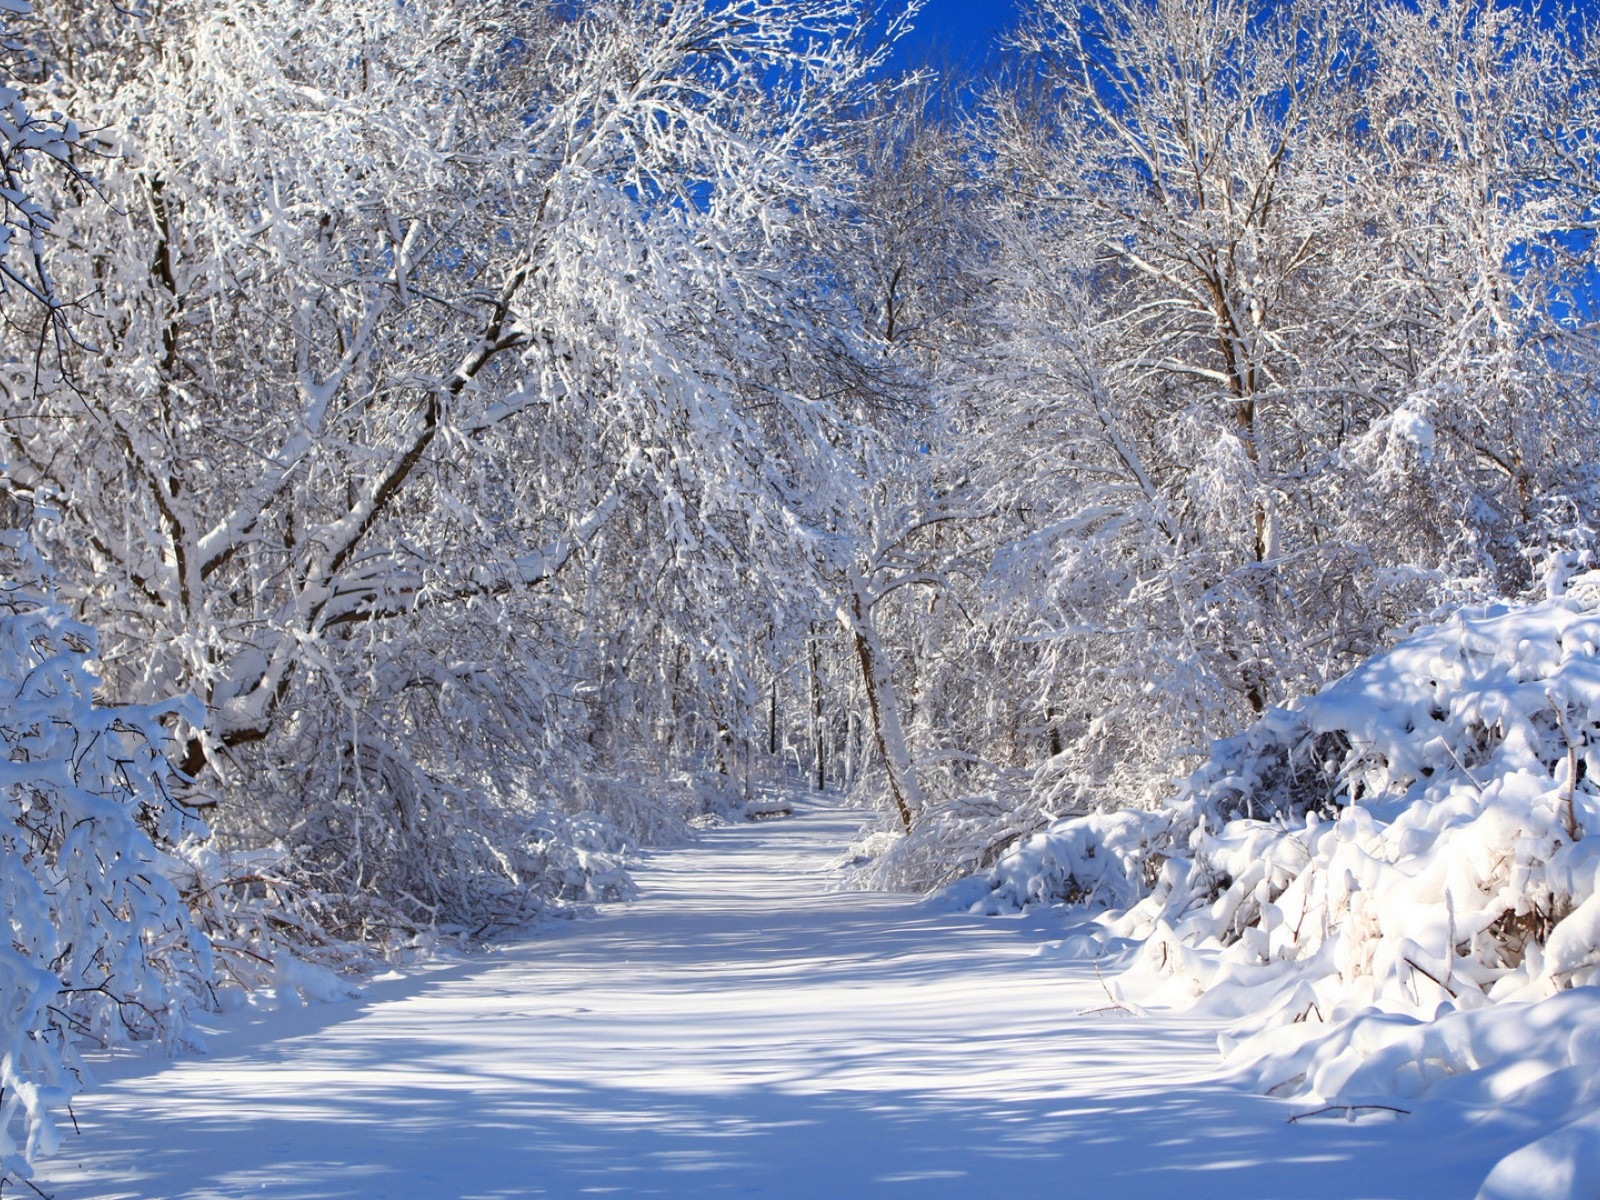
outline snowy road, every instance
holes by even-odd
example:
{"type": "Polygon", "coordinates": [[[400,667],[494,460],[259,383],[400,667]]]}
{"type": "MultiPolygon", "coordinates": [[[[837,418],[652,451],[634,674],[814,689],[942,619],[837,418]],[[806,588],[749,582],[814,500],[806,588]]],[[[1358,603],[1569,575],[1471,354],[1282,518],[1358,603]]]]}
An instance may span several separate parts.
{"type": "Polygon", "coordinates": [[[698,846],[658,853],[640,866],[641,900],[467,961],[372,985],[357,1002],[223,1018],[206,1057],[161,1064],[120,1064],[75,1105],[83,1133],[40,1167],[39,1184],[57,1200],[193,1200],[244,1197],[438,1200],[585,1195],[843,1197],[1328,1198],[1465,1197],[1515,1138],[1427,1107],[1403,1121],[1285,1123],[1293,1109],[1216,1080],[1215,1024],[1099,1011],[1108,1000],[1092,969],[1035,953],[1062,930],[1034,917],[996,919],[930,912],[910,898],[827,893],[828,868],[861,816],[818,807],[786,819],[711,831],[698,846]]]}

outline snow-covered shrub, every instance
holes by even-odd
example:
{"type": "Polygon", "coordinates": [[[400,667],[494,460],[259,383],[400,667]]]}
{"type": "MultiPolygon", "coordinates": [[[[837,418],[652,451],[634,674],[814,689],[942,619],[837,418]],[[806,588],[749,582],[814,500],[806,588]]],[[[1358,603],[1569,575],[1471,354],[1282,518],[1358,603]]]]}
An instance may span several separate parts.
{"type": "MultiPolygon", "coordinates": [[[[1237,1061],[1264,1090],[1352,1102],[1420,1092],[1447,1075],[1479,1072],[1501,1102],[1559,1075],[1575,1107],[1593,1106],[1600,1055],[1594,1036],[1600,975],[1600,847],[1596,772],[1600,741],[1600,574],[1587,574],[1539,604],[1463,611],[1287,709],[1273,710],[1237,737],[1222,741],[1163,811],[1093,815],[1064,822],[1012,849],[991,872],[948,890],[952,902],[992,911],[1054,901],[1100,906],[1108,933],[1141,940],[1144,946],[1117,985],[1127,997],[1184,1004],[1247,1019],[1237,1061]]],[[[1567,1195],[1560,1171],[1544,1195],[1567,1195]]],[[[1585,1136],[1581,1119],[1560,1136],[1585,1136]]]]}
{"type": "Polygon", "coordinates": [[[649,763],[627,760],[604,770],[587,770],[575,780],[564,806],[574,813],[602,813],[624,843],[630,846],[661,846],[679,844],[692,838],[695,825],[709,820],[728,820],[744,813],[745,789],[743,781],[709,766],[697,769],[683,768],[670,772],[649,763]]]}
{"type": "Polygon", "coordinates": [[[1019,790],[996,790],[961,796],[928,807],[909,832],[902,832],[898,820],[886,814],[863,829],[847,852],[842,887],[919,893],[991,866],[1007,846],[1036,829],[1042,821],[1036,809],[1019,790]]]}
{"type": "Polygon", "coordinates": [[[263,787],[253,808],[222,811],[215,823],[227,853],[248,864],[261,847],[277,847],[269,872],[276,897],[295,896],[320,913],[308,924],[382,950],[434,929],[475,938],[528,923],[571,904],[625,898],[633,893],[624,863],[629,840],[601,814],[565,811],[555,785],[531,795],[526,778],[505,780],[500,772],[484,768],[485,756],[442,765],[365,729],[357,746],[331,729],[319,751],[311,739],[300,761],[273,762],[265,754],[245,758],[263,787]],[[340,802],[307,804],[305,798],[329,795],[340,802]]]}
{"type": "Polygon", "coordinates": [[[1292,710],[1276,711],[1239,737],[1220,743],[1173,804],[1170,853],[1150,896],[1123,920],[1143,933],[1164,927],[1185,943],[1218,942],[1217,971],[1257,976],[1291,965],[1300,1001],[1291,1016],[1333,1015],[1369,1005],[1427,1017],[1443,1002],[1466,1008],[1496,999],[1531,999],[1600,979],[1600,843],[1582,836],[1595,821],[1600,743],[1600,574],[1576,578],[1562,595],[1516,609],[1470,610],[1413,637],[1292,710]]]}
{"type": "MultiPolygon", "coordinates": [[[[70,1091],[81,1074],[80,1048],[184,1043],[192,1010],[206,1002],[213,969],[210,950],[167,874],[170,851],[202,826],[174,803],[164,787],[169,771],[160,751],[168,736],[163,721],[195,717],[179,704],[105,707],[94,705],[96,636],[57,605],[24,529],[0,529],[0,904],[5,937],[0,937],[0,1176],[27,1176],[28,1162],[55,1142],[50,1106],[70,1091]]],[[[4,493],[7,511],[24,503],[4,493]]]]}
{"type": "Polygon", "coordinates": [[[1323,1015],[1371,1004],[1426,1016],[1444,1001],[1463,1006],[1504,998],[1533,998],[1600,979],[1600,841],[1583,837],[1586,825],[1600,829],[1600,573],[1580,576],[1559,596],[1518,608],[1467,609],[1369,662],[1319,694],[1270,712],[1239,736],[1223,740],[1162,812],[1090,816],[1061,823],[1012,850],[986,879],[984,903],[1089,902],[1125,911],[1115,921],[1122,933],[1210,948],[1205,975],[1191,981],[1198,995],[1230,977],[1292,976],[1303,999],[1292,1016],[1323,1015]]]}
{"type": "MultiPolygon", "coordinates": [[[[225,1008],[260,997],[284,1005],[348,998],[355,993],[349,977],[374,966],[378,960],[374,948],[344,940],[329,932],[339,924],[333,903],[295,880],[284,849],[224,852],[213,841],[190,838],[172,850],[164,867],[211,947],[214,966],[209,995],[217,1007],[225,1008]]],[[[398,951],[393,943],[380,949],[398,951]]]]}
{"type": "Polygon", "coordinates": [[[1098,813],[1062,822],[1011,847],[992,871],[962,880],[945,890],[945,899],[956,906],[996,914],[1042,904],[1061,903],[1117,910],[1126,909],[1147,895],[1163,857],[1155,847],[1168,845],[1170,819],[1166,813],[1132,810],[1110,813],[1098,813]]]}
{"type": "Polygon", "coordinates": [[[1237,1061],[1264,1090],[1350,1102],[1421,1091],[1447,1075],[1495,1071],[1522,1056],[1520,1075],[1483,1083],[1503,1102],[1548,1074],[1578,1072],[1573,1097],[1599,1096],[1600,946],[1600,573],[1589,573],[1538,603],[1464,610],[1286,709],[1273,710],[1237,737],[1221,741],[1164,810],[1069,819],[1016,846],[990,872],[947,890],[948,900],[982,912],[1060,901],[1100,906],[1106,933],[1143,942],[1118,986],[1124,996],[1244,1018],[1237,1061]]]}

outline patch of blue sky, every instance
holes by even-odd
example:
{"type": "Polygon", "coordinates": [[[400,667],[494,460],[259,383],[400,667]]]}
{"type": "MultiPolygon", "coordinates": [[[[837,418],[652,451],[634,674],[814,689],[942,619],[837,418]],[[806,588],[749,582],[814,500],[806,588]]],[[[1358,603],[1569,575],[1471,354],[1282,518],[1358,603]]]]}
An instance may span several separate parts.
{"type": "Polygon", "coordinates": [[[893,65],[902,68],[929,64],[937,66],[947,64],[957,69],[974,70],[982,67],[999,46],[1002,35],[1014,25],[1022,7],[1018,0],[928,0],[914,21],[912,30],[896,48],[893,65]]]}

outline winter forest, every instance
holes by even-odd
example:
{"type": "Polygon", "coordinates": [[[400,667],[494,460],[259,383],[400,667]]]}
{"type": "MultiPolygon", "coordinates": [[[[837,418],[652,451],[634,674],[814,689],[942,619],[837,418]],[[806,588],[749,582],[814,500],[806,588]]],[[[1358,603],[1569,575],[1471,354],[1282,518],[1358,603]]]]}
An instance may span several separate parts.
{"type": "Polygon", "coordinates": [[[470,946],[632,892],[631,855],[742,815],[766,785],[846,793],[878,815],[840,853],[839,887],[930,894],[975,913],[1070,905],[1124,954],[1119,996],[1236,1007],[1264,1090],[1393,1096],[1487,1064],[1498,1012],[1538,1008],[1565,1031],[1555,1068],[1593,1067],[1572,1114],[1600,1112],[1600,922],[1600,343],[1595,305],[1600,194],[1600,46],[1579,12],[1491,0],[1031,0],[980,69],[908,67],[894,49],[919,6],[858,0],[0,0],[0,559],[0,1181],[21,1184],[55,1143],[86,1054],[125,1045],[183,1050],[197,1015],[289,989],[313,998],[441,942],[470,946]]]}

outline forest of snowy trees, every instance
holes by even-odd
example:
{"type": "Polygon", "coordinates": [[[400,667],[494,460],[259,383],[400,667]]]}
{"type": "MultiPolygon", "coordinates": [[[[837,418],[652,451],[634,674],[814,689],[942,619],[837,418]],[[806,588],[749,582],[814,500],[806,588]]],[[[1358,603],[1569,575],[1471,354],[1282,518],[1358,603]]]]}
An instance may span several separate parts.
{"type": "MultiPolygon", "coordinates": [[[[0,802],[0,1159],[24,1172],[83,1045],[183,1040],[188,1014],[254,987],[337,988],[327,967],[441,930],[482,937],[569,904],[626,895],[628,848],[670,840],[780,772],[868,796],[884,815],[858,846],[856,884],[922,891],[986,870],[1056,821],[1162,808],[1212,747],[1466,605],[1551,598],[1591,562],[1597,534],[1595,231],[1600,215],[1600,52],[1565,11],[1459,0],[1035,0],[983,74],[956,81],[892,67],[892,47],[916,9],[847,0],[5,0],[2,166],[0,734],[9,750],[0,802]]],[[[1572,759],[1565,794],[1596,787],[1572,759]]]]}

